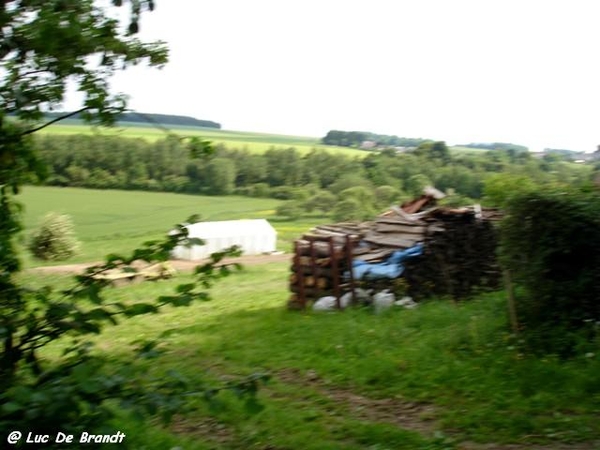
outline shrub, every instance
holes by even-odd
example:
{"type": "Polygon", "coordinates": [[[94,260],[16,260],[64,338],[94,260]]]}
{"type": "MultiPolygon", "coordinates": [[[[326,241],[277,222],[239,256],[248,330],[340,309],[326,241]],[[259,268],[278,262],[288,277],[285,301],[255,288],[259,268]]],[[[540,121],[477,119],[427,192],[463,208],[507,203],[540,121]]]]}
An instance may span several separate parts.
{"type": "Polygon", "coordinates": [[[311,197],[304,203],[304,207],[306,211],[311,212],[315,210],[321,211],[323,213],[329,213],[334,206],[338,198],[332,193],[328,191],[320,191],[311,197]]]}
{"type": "Polygon", "coordinates": [[[337,222],[350,221],[358,221],[372,219],[375,214],[371,206],[362,204],[355,198],[351,197],[337,202],[332,212],[332,219],[337,222]]]}
{"type": "Polygon", "coordinates": [[[282,217],[286,217],[291,220],[295,220],[301,217],[303,212],[300,204],[295,201],[288,201],[276,207],[276,214],[282,217]]]}
{"type": "Polygon", "coordinates": [[[75,236],[72,222],[69,216],[51,212],[44,217],[38,229],[33,233],[28,247],[33,256],[42,260],[64,260],[69,258],[75,254],[79,247],[79,243],[75,236]]]}
{"type": "Polygon", "coordinates": [[[386,208],[394,204],[398,204],[402,194],[399,190],[392,186],[388,185],[384,185],[376,188],[374,193],[375,195],[375,201],[378,208],[386,208]]]}
{"type": "Polygon", "coordinates": [[[505,265],[511,272],[513,278],[524,290],[517,303],[517,310],[527,340],[533,349],[568,356],[572,355],[581,343],[589,342],[594,338],[596,325],[600,315],[600,192],[542,192],[526,193],[511,200],[508,205],[506,217],[502,225],[502,258],[505,265]]]}

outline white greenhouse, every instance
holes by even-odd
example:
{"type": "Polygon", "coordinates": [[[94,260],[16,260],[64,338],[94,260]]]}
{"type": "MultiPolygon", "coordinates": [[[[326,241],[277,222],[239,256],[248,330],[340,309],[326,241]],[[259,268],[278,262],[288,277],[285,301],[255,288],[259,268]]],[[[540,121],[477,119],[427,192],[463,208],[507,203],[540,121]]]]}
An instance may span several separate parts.
{"type": "Polygon", "coordinates": [[[178,246],[172,252],[173,258],[194,261],[206,258],[212,253],[223,250],[234,245],[240,246],[244,255],[255,255],[274,252],[276,248],[277,233],[266,219],[248,219],[246,220],[238,220],[207,222],[200,222],[186,226],[190,238],[199,238],[205,241],[205,245],[195,245],[190,247],[178,246]]]}

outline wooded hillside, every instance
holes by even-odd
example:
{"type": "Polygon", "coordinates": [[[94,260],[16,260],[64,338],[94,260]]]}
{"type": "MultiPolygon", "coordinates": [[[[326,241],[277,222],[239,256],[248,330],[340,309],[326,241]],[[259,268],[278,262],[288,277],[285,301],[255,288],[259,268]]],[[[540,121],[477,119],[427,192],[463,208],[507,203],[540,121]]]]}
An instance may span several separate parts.
{"type": "MultiPolygon", "coordinates": [[[[126,122],[146,124],[156,124],[182,126],[186,126],[210,128],[221,129],[221,124],[213,121],[197,119],[189,116],[162,114],[129,112],[121,114],[117,117],[117,122],[126,122]]],[[[48,119],[52,119],[60,117],[69,113],[67,112],[52,112],[44,114],[48,119]]],[[[81,118],[81,115],[75,115],[71,117],[76,119],[81,118]]]]}

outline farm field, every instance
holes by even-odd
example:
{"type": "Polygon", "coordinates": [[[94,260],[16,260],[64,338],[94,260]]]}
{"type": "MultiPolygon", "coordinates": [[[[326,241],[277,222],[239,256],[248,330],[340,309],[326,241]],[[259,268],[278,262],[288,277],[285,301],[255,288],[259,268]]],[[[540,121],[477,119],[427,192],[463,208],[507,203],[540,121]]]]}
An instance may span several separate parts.
{"type": "MultiPolygon", "coordinates": [[[[197,136],[217,144],[221,144],[231,149],[247,150],[254,153],[261,154],[272,148],[288,148],[292,147],[302,154],[306,154],[315,149],[325,150],[330,153],[363,158],[368,156],[370,152],[358,149],[320,144],[318,137],[294,136],[264,133],[181,126],[175,127],[167,126],[169,130],[181,136],[197,136]]],[[[44,129],[41,133],[66,135],[73,134],[86,134],[93,133],[115,135],[131,138],[140,138],[151,141],[164,138],[166,132],[150,124],[123,122],[113,128],[105,128],[91,127],[73,119],[68,119],[44,129]]],[[[487,152],[489,150],[455,146],[450,147],[450,151],[456,154],[487,152]]]]}
{"type": "MultiPolygon", "coordinates": [[[[323,218],[307,219],[298,222],[281,221],[274,217],[279,200],[229,196],[221,197],[133,191],[98,190],[70,188],[26,186],[19,199],[25,206],[24,215],[25,237],[32,231],[47,212],[56,212],[70,215],[74,221],[76,235],[83,245],[80,253],[64,263],[90,262],[100,260],[109,253],[129,252],[147,240],[161,238],[174,225],[184,221],[193,214],[199,214],[203,220],[219,220],[265,218],[269,219],[278,232],[278,249],[289,251],[293,239],[314,225],[328,220],[323,218]]],[[[30,267],[41,263],[24,254],[26,266],[30,267]]]]}
{"type": "MultiPolygon", "coordinates": [[[[222,130],[211,128],[187,127],[180,126],[176,128],[169,126],[169,130],[181,136],[197,136],[211,141],[215,144],[221,144],[233,149],[246,149],[251,152],[258,153],[263,153],[271,148],[286,148],[293,147],[303,155],[314,149],[321,149],[333,153],[361,157],[368,155],[365,151],[343,147],[321,145],[318,138],[238,131],[222,130]]],[[[76,120],[67,120],[44,129],[42,133],[55,134],[85,134],[94,133],[116,135],[132,138],[140,138],[152,141],[166,137],[166,132],[151,125],[144,125],[137,123],[122,123],[112,128],[103,128],[91,127],[76,120]]]]}
{"type": "MultiPolygon", "coordinates": [[[[550,357],[542,359],[522,354],[507,332],[504,293],[491,294],[458,305],[448,301],[429,301],[412,310],[391,310],[377,315],[365,308],[336,313],[291,312],[286,310],[288,263],[250,266],[218,283],[211,292],[213,300],[182,308],[170,308],[160,315],[138,316],[110,329],[98,339],[100,349],[117,360],[129,358],[128,350],[133,340],[159,338],[162,355],[143,366],[149,376],[166,377],[169,370],[175,370],[197,385],[217,386],[225,380],[234,380],[258,372],[271,374],[271,380],[259,389],[258,400],[265,409],[255,414],[248,413],[240,400],[227,393],[219,394],[219,408],[210,408],[200,399],[189,400],[197,410],[176,416],[172,425],[162,428],[155,422],[142,424],[124,416],[114,425],[126,433],[134,448],[161,449],[177,446],[187,449],[272,449],[509,450],[594,450],[600,435],[598,384],[599,359],[595,357],[562,362],[550,357]]],[[[170,293],[176,284],[187,282],[189,275],[179,274],[175,280],[113,288],[107,294],[107,301],[135,302],[170,293]]],[[[34,284],[66,283],[66,277],[30,275],[26,275],[34,284]]],[[[60,350],[60,345],[46,354],[50,358],[60,350]]]]}
{"type": "MultiPolygon", "coordinates": [[[[151,362],[140,362],[149,377],[165,378],[174,369],[196,385],[215,385],[259,372],[270,374],[271,380],[258,391],[262,411],[250,414],[239,399],[227,392],[219,395],[219,408],[210,408],[202,399],[189,399],[195,410],[177,415],[169,426],[161,427],[157,421],[140,422],[123,415],[114,426],[126,433],[131,448],[239,449],[522,450],[594,450],[600,443],[600,387],[597,374],[600,369],[600,358],[595,354],[564,362],[551,357],[539,358],[522,352],[516,339],[508,333],[504,292],[482,295],[470,302],[428,301],[413,310],[398,309],[376,314],[365,308],[336,313],[293,312],[287,310],[289,262],[245,266],[242,271],[218,282],[210,292],[213,300],[182,308],[168,308],[159,315],[137,316],[107,330],[97,338],[98,348],[114,361],[128,361],[132,341],[159,339],[162,354],[151,362]]],[[[199,211],[205,219],[269,217],[278,201],[232,197],[222,198],[124,191],[98,191],[68,188],[26,187],[22,196],[28,230],[47,209],[72,214],[87,253],[78,257],[82,261],[98,260],[106,253],[130,250],[147,239],[159,236],[175,222],[199,211]]],[[[131,302],[144,301],[171,293],[177,285],[191,281],[190,273],[181,272],[172,280],[111,288],[106,291],[106,301],[131,302]]],[[[28,270],[19,275],[28,286],[51,285],[58,289],[70,286],[69,276],[28,270]]],[[[271,222],[281,233],[283,246],[320,220],[316,217],[302,222],[271,222]]],[[[46,350],[45,358],[54,359],[68,343],[63,341],[46,350]]]]}

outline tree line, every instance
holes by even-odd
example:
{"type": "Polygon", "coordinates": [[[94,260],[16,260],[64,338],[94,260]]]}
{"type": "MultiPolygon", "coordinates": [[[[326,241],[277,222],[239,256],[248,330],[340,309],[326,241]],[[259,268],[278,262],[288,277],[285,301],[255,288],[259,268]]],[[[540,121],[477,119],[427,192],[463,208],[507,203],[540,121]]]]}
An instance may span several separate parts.
{"type": "Polygon", "coordinates": [[[499,142],[495,142],[491,143],[476,143],[462,144],[459,146],[476,149],[495,150],[504,150],[518,152],[527,152],[528,148],[525,146],[516,144],[499,142]]]}
{"type": "MultiPolygon", "coordinates": [[[[444,142],[424,142],[412,152],[400,154],[391,149],[370,153],[363,158],[332,154],[318,148],[304,155],[293,148],[271,148],[262,155],[217,144],[215,153],[211,158],[191,160],[187,149],[176,139],[171,137],[151,142],[141,139],[91,135],[45,135],[37,137],[36,142],[41,157],[47,165],[48,175],[44,182],[49,185],[93,188],[159,191],[212,195],[243,195],[253,197],[269,197],[293,201],[294,212],[298,215],[298,209],[331,211],[338,202],[353,197],[360,202],[357,209],[367,216],[377,209],[420,195],[424,186],[431,185],[450,193],[456,203],[467,203],[484,199],[497,202],[516,184],[584,183],[590,179],[591,167],[575,166],[565,161],[537,159],[524,152],[500,151],[452,155],[444,142]]],[[[345,205],[349,211],[353,205],[345,205]]]]}
{"type": "Polygon", "coordinates": [[[326,145],[332,145],[348,147],[360,147],[366,141],[373,142],[376,146],[397,147],[415,147],[429,141],[428,139],[414,138],[406,138],[393,135],[384,135],[368,132],[331,130],[320,141],[326,145]]]}
{"type": "MultiPolygon", "coordinates": [[[[213,121],[197,119],[189,116],[148,113],[130,112],[125,112],[115,116],[116,122],[127,122],[153,125],[157,124],[175,126],[186,126],[210,128],[221,129],[221,124],[213,121]]],[[[51,120],[61,117],[70,113],[60,112],[48,112],[44,114],[46,119],[51,120]]],[[[78,119],[83,119],[83,115],[81,114],[74,114],[71,118],[78,119]]]]}

